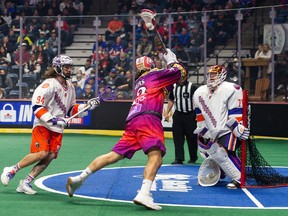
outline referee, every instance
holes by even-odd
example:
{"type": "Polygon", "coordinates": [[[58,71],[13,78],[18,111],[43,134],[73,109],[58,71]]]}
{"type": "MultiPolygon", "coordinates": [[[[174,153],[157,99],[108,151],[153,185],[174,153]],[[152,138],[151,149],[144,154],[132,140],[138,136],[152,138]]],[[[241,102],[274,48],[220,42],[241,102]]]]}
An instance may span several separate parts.
{"type": "Polygon", "coordinates": [[[190,159],[189,159],[188,163],[194,163],[198,160],[197,153],[197,135],[192,133],[196,127],[196,117],[195,113],[193,109],[193,95],[197,87],[192,84],[192,83],[188,81],[186,77],[181,79],[177,84],[174,84],[174,88],[169,94],[169,99],[167,109],[164,116],[165,117],[165,121],[169,121],[169,113],[173,105],[175,104],[175,111],[173,115],[172,131],[175,149],[175,161],[172,162],[172,164],[183,164],[183,161],[185,161],[184,150],[185,137],[187,141],[190,159]]]}

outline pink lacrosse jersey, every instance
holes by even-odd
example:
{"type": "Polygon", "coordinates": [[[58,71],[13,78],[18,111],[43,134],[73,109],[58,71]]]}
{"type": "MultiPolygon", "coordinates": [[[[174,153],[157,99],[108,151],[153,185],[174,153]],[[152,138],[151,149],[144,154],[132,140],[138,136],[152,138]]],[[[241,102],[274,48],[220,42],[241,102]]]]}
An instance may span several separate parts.
{"type": "Polygon", "coordinates": [[[174,67],[169,69],[164,69],[156,70],[158,69],[153,69],[148,73],[139,77],[135,83],[135,89],[134,89],[136,97],[132,104],[126,121],[130,121],[134,117],[144,113],[153,113],[161,117],[162,113],[165,96],[165,91],[169,91],[173,88],[173,84],[179,80],[182,72],[178,68],[174,67]]]}

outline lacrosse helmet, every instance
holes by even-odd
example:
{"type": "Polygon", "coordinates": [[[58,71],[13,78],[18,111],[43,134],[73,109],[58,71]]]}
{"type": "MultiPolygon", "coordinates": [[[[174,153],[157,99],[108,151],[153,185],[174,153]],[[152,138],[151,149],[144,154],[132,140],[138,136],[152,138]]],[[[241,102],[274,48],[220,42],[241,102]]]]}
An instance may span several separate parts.
{"type": "Polygon", "coordinates": [[[55,57],[54,56],[54,60],[53,58],[52,64],[57,74],[61,75],[64,79],[69,79],[70,77],[70,75],[64,74],[63,68],[64,66],[68,66],[73,67],[73,61],[69,56],[63,55],[59,55],[55,57]]]}
{"type": "Polygon", "coordinates": [[[211,66],[208,70],[207,77],[207,84],[208,88],[215,88],[221,84],[221,83],[225,81],[227,75],[227,71],[225,67],[220,65],[213,65],[215,66],[211,66]]]}
{"type": "Polygon", "coordinates": [[[144,57],[140,57],[136,59],[136,68],[137,72],[136,75],[136,79],[141,76],[144,72],[149,71],[154,68],[155,68],[155,64],[153,60],[150,58],[146,56],[142,56],[144,57]]]}

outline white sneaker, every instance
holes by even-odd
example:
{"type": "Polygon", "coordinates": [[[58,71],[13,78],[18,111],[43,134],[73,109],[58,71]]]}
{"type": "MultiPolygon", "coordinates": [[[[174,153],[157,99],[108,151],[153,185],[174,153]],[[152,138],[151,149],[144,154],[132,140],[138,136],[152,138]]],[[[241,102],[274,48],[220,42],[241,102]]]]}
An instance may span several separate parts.
{"type": "Polygon", "coordinates": [[[33,190],[32,185],[31,187],[30,183],[26,183],[24,180],[20,180],[20,182],[16,190],[19,193],[23,193],[31,195],[37,194],[37,191],[33,190]]]}
{"type": "Polygon", "coordinates": [[[154,201],[151,194],[147,195],[143,194],[140,190],[137,195],[134,199],[133,202],[138,205],[142,205],[149,209],[154,210],[161,210],[162,208],[162,207],[154,203],[154,201]]]}
{"type": "Polygon", "coordinates": [[[11,180],[15,175],[16,172],[15,171],[13,167],[5,167],[3,170],[2,174],[1,175],[1,181],[3,185],[7,186],[11,180]]]}
{"type": "Polygon", "coordinates": [[[73,177],[69,177],[67,181],[66,188],[67,192],[70,197],[73,197],[74,192],[82,185],[82,178],[81,180],[80,176],[77,176],[73,177]]]}
{"type": "Polygon", "coordinates": [[[240,182],[236,181],[237,180],[232,180],[229,184],[228,183],[226,187],[229,189],[235,189],[240,188],[241,184],[240,186],[240,182]]]}

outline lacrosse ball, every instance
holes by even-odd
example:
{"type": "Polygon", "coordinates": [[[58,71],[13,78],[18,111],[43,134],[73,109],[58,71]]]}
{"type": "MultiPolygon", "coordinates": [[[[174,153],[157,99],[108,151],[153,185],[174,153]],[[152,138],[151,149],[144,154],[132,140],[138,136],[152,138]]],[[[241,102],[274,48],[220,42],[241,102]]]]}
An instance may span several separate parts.
{"type": "Polygon", "coordinates": [[[151,23],[147,23],[146,26],[149,30],[153,30],[154,28],[153,24],[151,23]]]}

